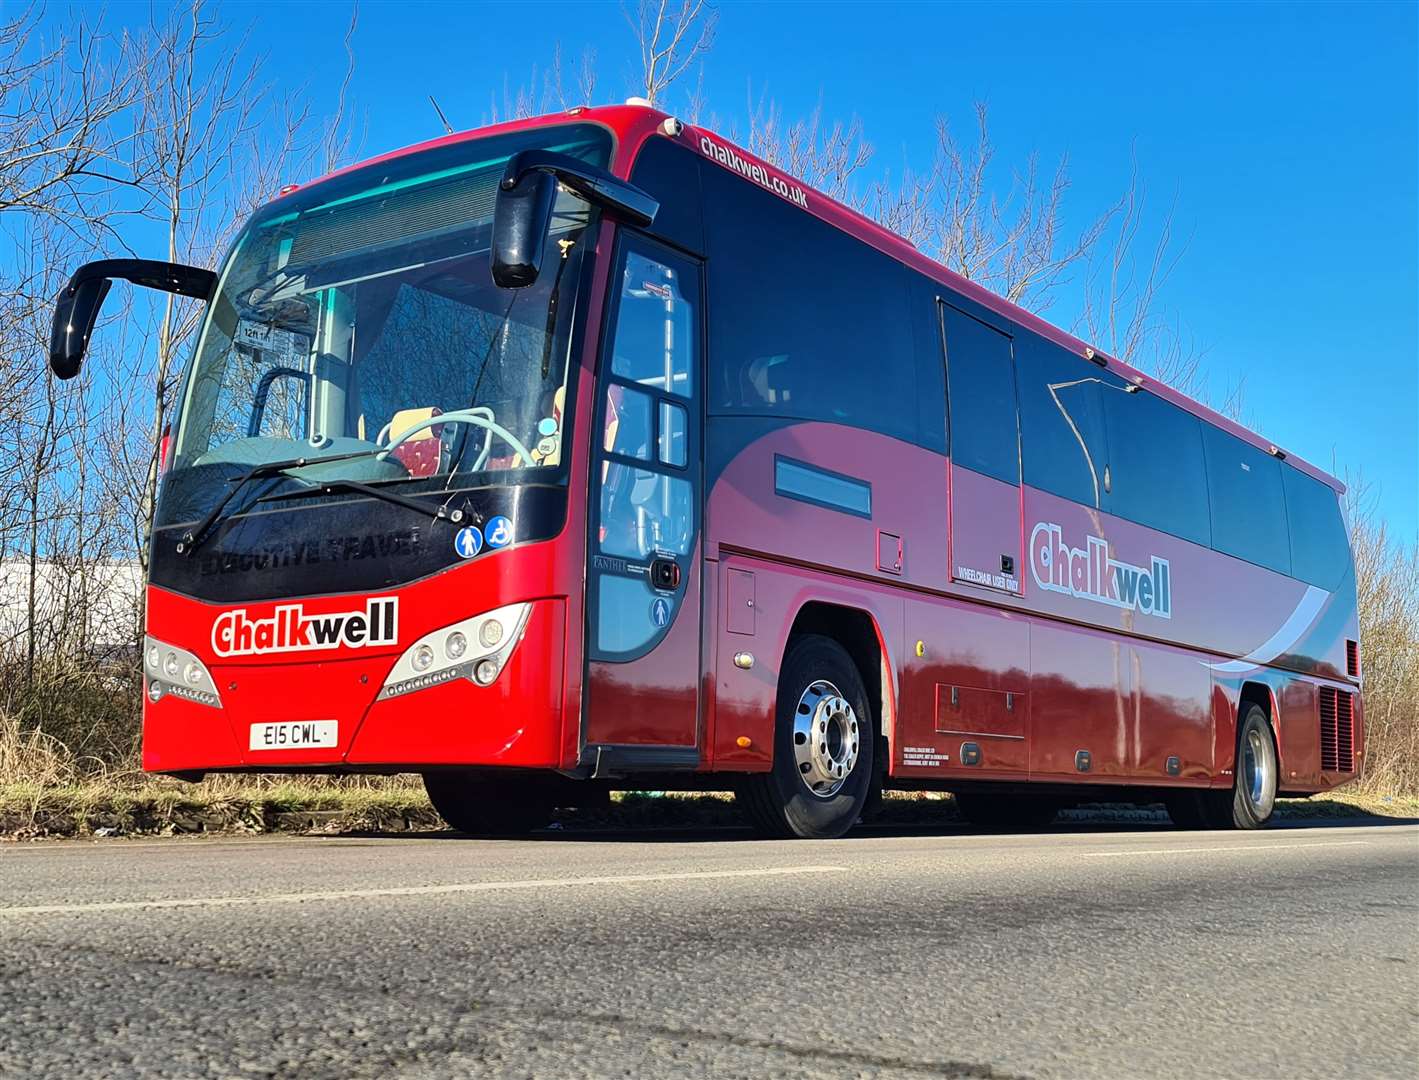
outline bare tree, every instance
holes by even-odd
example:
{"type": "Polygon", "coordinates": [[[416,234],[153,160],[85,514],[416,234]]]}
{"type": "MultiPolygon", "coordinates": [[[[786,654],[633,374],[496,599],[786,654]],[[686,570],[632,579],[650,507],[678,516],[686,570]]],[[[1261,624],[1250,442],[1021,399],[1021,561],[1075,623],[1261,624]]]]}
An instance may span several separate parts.
{"type": "Polygon", "coordinates": [[[1367,749],[1364,784],[1373,791],[1419,793],[1419,543],[1397,543],[1375,511],[1375,488],[1359,475],[1347,476],[1347,509],[1355,567],[1365,701],[1365,729],[1367,749]]]}
{"type": "Polygon", "coordinates": [[[666,92],[713,44],[717,13],[702,0],[680,0],[678,5],[669,0],[639,0],[634,13],[624,8],[625,16],[635,34],[639,48],[641,69],[638,85],[640,95],[653,105],[662,106],[666,92]]]}
{"type": "Polygon", "coordinates": [[[80,236],[101,231],[114,236],[110,213],[95,209],[117,188],[139,188],[145,177],[134,159],[133,106],[146,89],[135,45],[125,37],[113,42],[92,29],[81,17],[71,38],[48,43],[39,32],[39,6],[31,6],[0,25],[0,212],[16,212],[53,217],[80,236]]]}
{"type": "Polygon", "coordinates": [[[1240,379],[1218,396],[1208,378],[1207,354],[1178,314],[1165,305],[1166,288],[1189,243],[1176,237],[1176,197],[1149,232],[1147,191],[1134,161],[1127,189],[1113,208],[1103,236],[1088,254],[1079,312],[1073,330],[1098,348],[1129,363],[1174,388],[1207,403],[1234,419],[1240,418],[1244,401],[1244,382],[1240,379]]]}
{"type": "Polygon", "coordinates": [[[801,179],[831,197],[861,210],[866,203],[856,187],[856,179],[873,158],[873,146],[864,138],[861,120],[855,116],[846,121],[824,122],[821,101],[808,115],[786,123],[778,104],[761,99],[750,104],[745,147],[767,162],[801,179]]]}
{"type": "MultiPolygon", "coordinates": [[[[1014,302],[1038,312],[1048,308],[1070,269],[1086,257],[1101,237],[1113,211],[1108,210],[1071,237],[1063,237],[1063,202],[1070,185],[1067,155],[1046,175],[1042,175],[1036,153],[1011,172],[1011,180],[1000,195],[991,167],[996,153],[989,131],[987,106],[979,102],[975,107],[975,139],[965,148],[957,141],[946,118],[937,120],[934,184],[917,186],[935,206],[924,216],[925,234],[918,239],[943,264],[1014,302]]],[[[908,220],[920,220],[915,210],[908,210],[908,220]]]]}
{"type": "MultiPolygon", "coordinates": [[[[149,196],[148,213],[163,227],[168,260],[214,267],[246,218],[293,176],[331,171],[348,157],[352,136],[346,114],[354,60],[352,43],[359,12],[353,7],[344,40],[348,63],[332,116],[314,134],[308,105],[301,97],[276,96],[263,78],[263,67],[244,58],[241,41],[209,14],[203,0],[193,0],[151,29],[149,68],[153,90],[140,101],[142,120],[137,148],[149,196]]],[[[177,383],[177,360],[199,326],[205,308],[195,301],[169,294],[162,297],[151,342],[142,342],[120,363],[122,380],[152,388],[146,404],[136,397],[117,404],[125,422],[111,427],[125,441],[112,445],[119,476],[126,477],[135,548],[144,560],[160,466],[158,455],[177,383]]]]}

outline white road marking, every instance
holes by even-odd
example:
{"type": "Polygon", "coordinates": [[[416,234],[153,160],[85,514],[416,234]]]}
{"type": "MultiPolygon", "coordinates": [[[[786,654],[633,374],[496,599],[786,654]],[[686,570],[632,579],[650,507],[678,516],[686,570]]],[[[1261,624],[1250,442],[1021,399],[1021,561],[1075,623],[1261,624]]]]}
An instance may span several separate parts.
{"type": "Polygon", "coordinates": [[[1350,841],[1315,841],[1299,843],[1271,844],[1248,844],[1242,843],[1223,846],[1180,848],[1153,848],[1138,850],[1083,853],[1084,858],[1099,858],[1222,852],[1220,853],[1248,853],[1260,851],[1336,846],[1367,846],[1372,842],[1364,840],[1352,840],[1350,841]]]}
{"type": "Polygon", "coordinates": [[[534,879],[276,894],[120,901],[16,907],[0,907],[0,916],[114,912],[154,909],[231,906],[388,897],[422,896],[585,886],[618,885],[799,875],[844,872],[845,866],[812,866],[550,879],[534,879]]]}

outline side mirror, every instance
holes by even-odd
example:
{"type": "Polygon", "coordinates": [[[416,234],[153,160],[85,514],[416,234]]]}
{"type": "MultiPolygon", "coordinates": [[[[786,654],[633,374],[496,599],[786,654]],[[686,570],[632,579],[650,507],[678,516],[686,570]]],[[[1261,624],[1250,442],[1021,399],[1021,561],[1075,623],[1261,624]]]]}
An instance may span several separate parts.
{"type": "Polygon", "coordinates": [[[97,260],[81,266],[72,276],[57,298],[51,333],[49,356],[50,367],[58,378],[67,380],[77,375],[81,367],[98,314],[115,278],[121,278],[155,290],[184,295],[205,301],[210,299],[215,287],[216,275],[212,270],[179,264],[137,259],[97,260]]]}
{"type": "Polygon", "coordinates": [[[641,228],[651,225],[658,211],[658,202],[645,192],[601,168],[565,154],[547,150],[527,150],[511,156],[499,185],[494,210],[490,260],[493,279],[499,287],[526,287],[536,282],[559,182],[585,200],[641,228]]]}
{"type": "Polygon", "coordinates": [[[92,277],[68,283],[58,296],[52,327],[49,354],[49,364],[55,375],[62,380],[71,379],[79,373],[97,317],[112,284],[108,278],[92,277]]]}
{"type": "Polygon", "coordinates": [[[499,186],[495,202],[490,260],[493,280],[499,287],[518,288],[532,285],[537,279],[557,193],[557,179],[550,171],[534,170],[516,179],[510,187],[505,182],[499,186]]]}

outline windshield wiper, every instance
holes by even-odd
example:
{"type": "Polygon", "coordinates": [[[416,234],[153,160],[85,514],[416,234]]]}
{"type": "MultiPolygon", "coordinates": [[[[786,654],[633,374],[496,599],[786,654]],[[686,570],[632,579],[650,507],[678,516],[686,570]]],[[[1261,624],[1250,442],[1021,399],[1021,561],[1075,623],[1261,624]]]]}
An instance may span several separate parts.
{"type": "Polygon", "coordinates": [[[230,487],[223,497],[218,501],[196,527],[185,534],[176,547],[177,553],[192,555],[203,542],[226,508],[236,496],[250,481],[268,476],[281,475],[290,469],[369,456],[381,451],[377,450],[364,450],[313,458],[302,457],[261,463],[254,466],[245,473],[229,480],[230,487]]]}
{"type": "Polygon", "coordinates": [[[358,481],[338,478],[329,480],[308,482],[312,488],[319,488],[321,493],[329,493],[339,491],[356,493],[388,502],[437,519],[446,519],[456,524],[462,521],[464,515],[461,509],[448,510],[442,503],[432,508],[426,503],[358,481]]]}

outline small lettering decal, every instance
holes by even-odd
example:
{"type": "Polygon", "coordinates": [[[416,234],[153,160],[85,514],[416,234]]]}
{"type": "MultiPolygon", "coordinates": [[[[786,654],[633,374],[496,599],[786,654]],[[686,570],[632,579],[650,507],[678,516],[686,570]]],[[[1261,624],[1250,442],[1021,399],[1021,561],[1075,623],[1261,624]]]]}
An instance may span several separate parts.
{"type": "Polygon", "coordinates": [[[959,580],[1013,592],[1019,592],[1019,581],[1014,577],[959,565],[956,568],[955,576],[959,580]]]}
{"type": "Polygon", "coordinates": [[[700,139],[699,146],[704,155],[751,180],[782,198],[801,208],[808,208],[807,194],[803,188],[784,179],[758,164],[750,162],[731,149],[717,143],[706,135],[700,139]]]}
{"type": "Polygon", "coordinates": [[[1086,535],[1084,548],[1073,548],[1064,541],[1061,525],[1040,521],[1032,530],[1030,542],[1031,573],[1036,583],[1042,589],[1166,619],[1171,619],[1170,565],[1167,559],[1151,555],[1148,569],[1117,560],[1109,556],[1107,542],[1098,536],[1086,535]]]}
{"type": "Polygon", "coordinates": [[[307,538],[252,551],[236,553],[211,552],[201,558],[200,573],[204,576],[272,571],[311,565],[381,559],[404,559],[417,554],[422,538],[418,526],[408,531],[395,533],[307,538]]]}
{"type": "Polygon", "coordinates": [[[950,757],[948,753],[940,752],[934,747],[903,746],[903,766],[934,767],[949,763],[950,757]]]}
{"type": "Polygon", "coordinates": [[[281,605],[267,618],[251,618],[246,609],[235,609],[218,616],[213,625],[211,640],[215,655],[226,657],[347,647],[358,648],[397,644],[398,597],[376,597],[368,600],[361,610],[307,616],[301,604],[281,605]]]}

